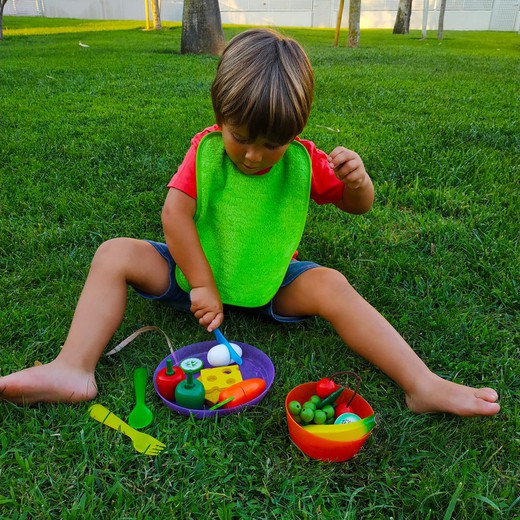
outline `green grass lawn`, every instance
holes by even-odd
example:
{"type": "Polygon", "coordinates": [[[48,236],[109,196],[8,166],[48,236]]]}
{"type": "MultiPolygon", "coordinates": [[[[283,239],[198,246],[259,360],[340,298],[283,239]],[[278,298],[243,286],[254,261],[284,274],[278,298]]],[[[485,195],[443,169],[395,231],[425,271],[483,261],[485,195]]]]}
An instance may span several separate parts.
{"type": "MultiPolygon", "coordinates": [[[[218,420],[199,421],[175,414],[162,405],[149,384],[148,401],[154,405],[156,418],[148,432],[167,443],[166,451],[154,459],[135,453],[128,439],[88,418],[86,405],[38,405],[28,409],[0,402],[0,518],[119,519],[151,518],[286,519],[457,519],[512,518],[520,514],[518,491],[519,455],[519,155],[519,34],[447,32],[443,41],[421,40],[419,31],[400,37],[383,30],[362,30],[360,49],[333,48],[333,30],[286,29],[304,45],[314,63],[317,82],[314,108],[305,135],[327,152],[339,143],[359,152],[376,185],[376,202],[370,214],[358,217],[342,214],[333,207],[312,206],[299,256],[342,270],[358,290],[393,323],[434,371],[461,384],[494,386],[501,395],[502,413],[492,418],[465,419],[443,416],[415,416],[406,409],[402,393],[387,377],[348,350],[325,322],[318,319],[287,326],[242,316],[228,316],[223,329],[228,337],[257,346],[270,355],[278,373],[269,395],[255,409],[218,420]],[[362,394],[380,415],[380,424],[356,458],[339,465],[307,459],[289,440],[283,408],[284,395],[295,385],[350,368],[363,377],[362,394]]],[[[167,184],[197,131],[213,123],[209,89],[217,63],[216,57],[179,55],[181,26],[167,23],[164,32],[143,32],[138,23],[5,17],[5,40],[0,43],[0,337],[2,374],[53,359],[63,342],[94,251],[106,239],[121,236],[162,240],[160,214],[167,184]]],[[[160,333],[141,336],[119,355],[101,360],[97,373],[100,402],[125,419],[133,404],[132,372],[138,365],[153,369],[169,352],[160,333]]],[[[126,317],[111,346],[145,324],[161,326],[177,347],[212,338],[188,315],[180,315],[130,294],[126,317]]],[[[227,40],[244,28],[225,27],[227,40]]]]}

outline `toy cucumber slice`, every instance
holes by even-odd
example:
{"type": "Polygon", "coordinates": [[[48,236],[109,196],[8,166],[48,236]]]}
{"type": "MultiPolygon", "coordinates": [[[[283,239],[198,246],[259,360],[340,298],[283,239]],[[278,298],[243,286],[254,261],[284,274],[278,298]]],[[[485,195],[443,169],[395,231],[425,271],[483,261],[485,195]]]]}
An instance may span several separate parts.
{"type": "Polygon", "coordinates": [[[198,358],[193,357],[191,358],[187,358],[182,361],[178,366],[186,373],[195,373],[200,371],[204,367],[204,363],[198,358]]]}
{"type": "Polygon", "coordinates": [[[325,440],[340,441],[351,441],[358,440],[364,437],[373,429],[376,424],[376,413],[360,421],[358,421],[346,424],[320,425],[311,424],[304,427],[306,431],[325,440]]]}

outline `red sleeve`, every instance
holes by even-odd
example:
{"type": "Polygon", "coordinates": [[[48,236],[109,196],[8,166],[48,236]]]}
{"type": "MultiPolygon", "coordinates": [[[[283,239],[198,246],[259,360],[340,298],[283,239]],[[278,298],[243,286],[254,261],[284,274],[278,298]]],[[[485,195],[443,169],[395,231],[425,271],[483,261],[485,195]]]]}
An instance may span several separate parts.
{"type": "MultiPolygon", "coordinates": [[[[297,138],[305,147],[310,155],[312,167],[311,194],[311,198],[318,204],[334,203],[340,201],[343,196],[344,184],[336,178],[334,172],[328,165],[327,155],[316,147],[312,141],[297,138]]],[[[187,153],[177,171],[168,184],[168,188],[176,188],[185,193],[194,199],[197,199],[196,178],[196,153],[198,145],[203,137],[210,132],[219,130],[217,124],[207,128],[193,137],[190,148],[187,153]]]]}
{"type": "Polygon", "coordinates": [[[176,173],[174,175],[166,187],[179,189],[194,199],[197,199],[196,176],[196,156],[197,148],[202,138],[208,133],[220,129],[216,124],[207,128],[201,132],[195,135],[191,141],[191,145],[176,173]]]}
{"type": "Polygon", "coordinates": [[[309,153],[311,159],[312,169],[311,192],[311,198],[318,204],[336,203],[342,199],[345,185],[336,178],[334,171],[330,168],[327,158],[327,154],[317,148],[315,144],[311,141],[297,138],[297,140],[303,144],[309,153]]]}

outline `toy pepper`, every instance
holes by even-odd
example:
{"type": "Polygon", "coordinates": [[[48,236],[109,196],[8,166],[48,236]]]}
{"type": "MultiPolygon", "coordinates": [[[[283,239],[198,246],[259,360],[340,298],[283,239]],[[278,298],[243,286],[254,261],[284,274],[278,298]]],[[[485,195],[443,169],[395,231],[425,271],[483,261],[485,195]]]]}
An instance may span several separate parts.
{"type": "Polygon", "coordinates": [[[175,390],[178,384],[187,377],[181,368],[174,366],[171,358],[167,358],[166,363],[167,366],[158,373],[156,377],[156,382],[157,388],[162,397],[170,401],[174,401],[175,390]]]}
{"type": "Polygon", "coordinates": [[[180,363],[180,367],[186,375],[186,380],[179,383],[175,390],[175,402],[180,406],[190,409],[202,409],[203,407],[205,396],[205,389],[203,385],[199,380],[194,378],[194,374],[200,371],[203,366],[203,362],[199,359],[194,357],[185,359],[180,363]]]}

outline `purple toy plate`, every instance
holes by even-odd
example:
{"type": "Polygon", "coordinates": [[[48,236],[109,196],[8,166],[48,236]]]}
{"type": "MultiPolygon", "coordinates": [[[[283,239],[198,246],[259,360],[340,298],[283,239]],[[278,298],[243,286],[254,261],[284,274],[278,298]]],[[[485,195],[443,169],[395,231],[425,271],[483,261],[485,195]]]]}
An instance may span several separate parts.
{"type": "MultiPolygon", "coordinates": [[[[243,379],[256,378],[263,378],[266,382],[266,388],[260,395],[246,404],[230,408],[222,408],[215,410],[211,410],[205,405],[202,410],[185,408],[178,405],[164,398],[158,391],[156,383],[156,377],[159,371],[166,366],[166,360],[172,356],[170,355],[163,359],[154,372],[153,380],[155,389],[158,395],[166,406],[179,413],[187,416],[192,415],[198,418],[211,417],[215,415],[226,415],[238,412],[248,407],[254,406],[260,402],[269,390],[274,380],[275,372],[274,367],[270,359],[265,353],[253,346],[233,340],[228,340],[242,347],[242,356],[243,362],[240,368],[243,379]]],[[[218,343],[215,341],[207,341],[186,346],[174,352],[173,364],[177,365],[184,359],[191,357],[195,357],[204,362],[204,368],[214,368],[207,362],[207,352],[218,343]]],[[[194,377],[199,377],[196,373],[194,377]]]]}

